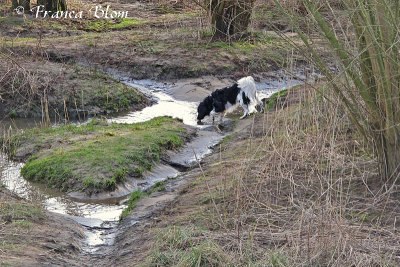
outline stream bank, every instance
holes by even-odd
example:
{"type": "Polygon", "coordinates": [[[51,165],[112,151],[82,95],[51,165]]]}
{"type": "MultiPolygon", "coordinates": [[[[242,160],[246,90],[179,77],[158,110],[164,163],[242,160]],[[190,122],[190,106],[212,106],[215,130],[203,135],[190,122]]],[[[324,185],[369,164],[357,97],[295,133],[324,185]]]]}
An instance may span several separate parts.
{"type": "MultiPolygon", "coordinates": [[[[172,92],[184,96],[184,92],[188,92],[188,87],[167,83],[162,84],[147,80],[135,81],[119,78],[122,82],[128,85],[133,85],[146,95],[154,97],[156,104],[139,111],[122,114],[118,117],[110,118],[109,122],[120,123],[130,123],[149,120],[153,117],[162,116],[175,116],[179,118],[187,125],[196,126],[197,136],[177,153],[169,154],[168,172],[164,169],[154,169],[155,173],[149,184],[140,186],[136,185],[127,188],[124,192],[130,192],[139,188],[143,190],[149,189],[153,183],[170,179],[164,184],[165,190],[155,193],[149,198],[143,199],[150,204],[145,208],[146,212],[141,215],[135,212],[124,219],[120,228],[118,224],[119,216],[126,207],[126,200],[125,193],[113,195],[105,195],[98,199],[85,199],[81,196],[67,195],[46,188],[42,188],[38,185],[27,182],[19,175],[23,164],[18,163],[6,163],[7,168],[3,169],[3,181],[9,189],[29,200],[29,195],[37,195],[47,210],[62,214],[82,225],[85,232],[85,240],[82,244],[81,248],[84,253],[83,257],[89,262],[104,257],[100,255],[106,254],[115,249],[114,244],[124,239],[123,230],[129,225],[146,226],[145,220],[154,214],[167,203],[176,196],[176,186],[186,184],[187,177],[199,175],[197,168],[187,174],[182,172],[197,165],[194,152],[199,159],[212,152],[212,148],[223,139],[226,133],[218,133],[215,127],[205,125],[200,127],[196,125],[196,112],[197,102],[193,102],[176,99],[172,92]],[[10,179],[4,181],[4,174],[12,174],[10,179]],[[28,186],[33,194],[29,193],[28,186]],[[155,199],[154,195],[159,195],[155,199]]],[[[269,83],[258,84],[261,94],[270,95],[274,90],[290,86],[301,81],[289,77],[285,79],[266,79],[269,83]]],[[[197,79],[193,81],[184,81],[189,87],[194,86],[201,87],[197,79]]],[[[233,121],[228,119],[224,122],[224,128],[231,130],[233,121]]],[[[233,119],[240,117],[239,112],[232,114],[233,119]]],[[[211,87],[204,91],[197,91],[204,96],[211,87]]]]}

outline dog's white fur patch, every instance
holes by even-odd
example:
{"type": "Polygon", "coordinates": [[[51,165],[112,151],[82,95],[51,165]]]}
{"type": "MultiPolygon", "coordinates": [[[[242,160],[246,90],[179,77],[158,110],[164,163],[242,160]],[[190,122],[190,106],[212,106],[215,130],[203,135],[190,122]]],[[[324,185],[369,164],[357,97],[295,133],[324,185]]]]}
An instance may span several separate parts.
{"type": "Polygon", "coordinates": [[[256,85],[254,80],[252,76],[249,76],[242,78],[238,81],[238,85],[241,90],[240,91],[237,97],[237,102],[242,106],[244,110],[244,115],[240,118],[243,118],[252,113],[257,112],[257,108],[256,110],[257,105],[261,105],[262,107],[262,103],[257,96],[257,90],[256,85]],[[243,91],[248,99],[249,98],[250,102],[246,105],[245,106],[244,101],[242,95],[243,91]]]}

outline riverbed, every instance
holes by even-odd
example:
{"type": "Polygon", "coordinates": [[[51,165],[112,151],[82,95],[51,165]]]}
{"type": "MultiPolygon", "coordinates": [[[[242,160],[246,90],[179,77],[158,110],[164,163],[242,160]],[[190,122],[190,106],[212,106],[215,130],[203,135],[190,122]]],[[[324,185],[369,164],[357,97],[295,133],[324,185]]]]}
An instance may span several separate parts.
{"type": "MultiPolygon", "coordinates": [[[[20,174],[23,163],[9,161],[4,154],[0,154],[0,169],[1,181],[9,190],[26,199],[41,203],[48,211],[70,217],[84,227],[86,235],[85,241],[82,245],[83,251],[87,253],[98,253],[102,247],[113,244],[120,214],[126,206],[125,204],[130,192],[137,190],[146,190],[157,182],[178,177],[188,168],[193,166],[206,155],[212,152],[213,147],[220,142],[226,133],[220,132],[216,127],[210,126],[211,120],[207,119],[205,125],[197,125],[196,114],[199,101],[212,91],[217,86],[227,85],[229,81],[206,77],[194,79],[188,79],[171,83],[163,83],[147,80],[131,80],[125,77],[117,76],[121,81],[130,86],[134,86],[155,100],[155,104],[138,111],[125,113],[108,119],[109,121],[119,123],[133,123],[146,121],[159,116],[169,116],[182,119],[183,123],[197,128],[197,137],[172,156],[169,164],[162,163],[158,165],[150,172],[146,174],[143,184],[126,184],[121,187],[111,194],[105,193],[96,197],[86,198],[80,193],[66,194],[44,186],[26,181],[20,174]]],[[[259,80],[257,84],[260,99],[267,97],[275,92],[303,83],[302,77],[298,78],[288,75],[279,74],[259,80]]],[[[40,125],[40,120],[28,119],[18,119],[14,120],[2,120],[0,129],[3,134],[12,129],[22,129],[31,128],[40,125]]]]}

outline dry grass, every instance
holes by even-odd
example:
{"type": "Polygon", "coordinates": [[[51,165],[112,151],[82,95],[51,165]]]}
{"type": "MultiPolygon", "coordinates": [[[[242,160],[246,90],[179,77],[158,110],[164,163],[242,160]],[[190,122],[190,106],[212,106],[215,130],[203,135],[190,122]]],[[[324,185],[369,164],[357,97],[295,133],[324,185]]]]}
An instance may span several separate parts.
{"type": "MultiPolygon", "coordinates": [[[[156,252],[151,259],[153,265],[160,264],[158,255],[175,255],[168,265],[191,266],[180,263],[188,254],[178,257],[176,252],[204,248],[204,241],[213,243],[213,247],[224,253],[223,260],[213,266],[226,266],[227,262],[236,266],[395,266],[400,260],[399,250],[400,240],[397,221],[399,205],[398,187],[390,184],[381,184],[377,175],[377,163],[366,148],[338,104],[325,101],[307,87],[288,97],[300,104],[283,109],[255,118],[252,128],[255,134],[265,127],[264,133],[241,141],[234,137],[220,148],[222,153],[204,168],[204,176],[199,178],[169,213],[168,217],[176,215],[178,219],[166,219],[165,224],[181,225],[182,229],[188,229],[188,225],[193,225],[202,230],[201,234],[187,234],[183,237],[190,246],[165,244],[163,239],[157,239],[156,252]]],[[[208,262],[202,258],[201,262],[208,262]]]]}
{"type": "Polygon", "coordinates": [[[235,193],[224,209],[235,215],[235,219],[228,220],[234,227],[237,240],[236,249],[243,259],[243,246],[251,241],[253,249],[261,254],[267,242],[269,248],[277,251],[295,265],[346,266],[365,266],[384,265],[394,260],[399,260],[396,248],[400,241],[395,225],[398,200],[376,182],[380,179],[376,176],[376,161],[372,159],[353,132],[353,128],[345,117],[340,106],[320,100],[316,94],[309,99],[305,98],[299,106],[291,109],[279,111],[275,119],[266,123],[272,125],[259,145],[249,151],[235,176],[236,184],[233,188],[235,193]]]}

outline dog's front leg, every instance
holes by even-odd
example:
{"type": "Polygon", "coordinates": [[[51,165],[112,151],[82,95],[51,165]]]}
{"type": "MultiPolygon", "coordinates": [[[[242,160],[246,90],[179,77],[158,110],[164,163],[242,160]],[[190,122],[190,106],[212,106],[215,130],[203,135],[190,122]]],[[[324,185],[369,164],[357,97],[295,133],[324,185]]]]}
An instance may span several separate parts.
{"type": "Polygon", "coordinates": [[[219,116],[219,122],[223,122],[222,121],[225,116],[225,113],[221,113],[219,116]]]}

